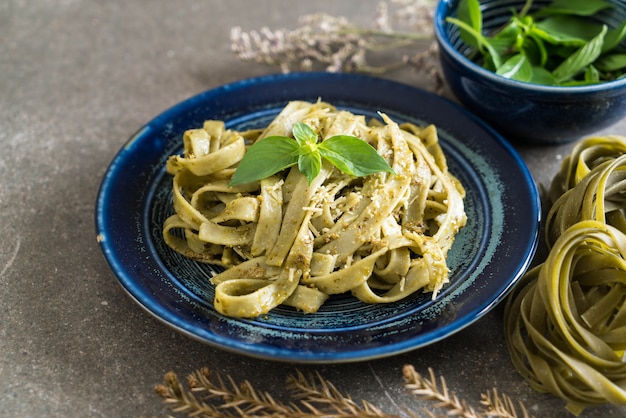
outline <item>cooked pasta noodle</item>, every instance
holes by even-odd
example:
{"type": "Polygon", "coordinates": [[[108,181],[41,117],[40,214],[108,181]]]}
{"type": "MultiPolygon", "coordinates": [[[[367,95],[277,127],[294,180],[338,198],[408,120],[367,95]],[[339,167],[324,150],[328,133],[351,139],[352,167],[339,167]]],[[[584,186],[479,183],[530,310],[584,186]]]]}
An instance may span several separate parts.
{"type": "Polygon", "coordinates": [[[560,171],[555,175],[550,188],[550,198],[553,203],[558,198],[564,193],[578,184],[595,167],[603,162],[610,161],[626,153],[626,137],[618,135],[610,135],[606,136],[590,137],[578,142],[574,147],[569,155],[564,158],[560,171]]]}
{"type": "Polygon", "coordinates": [[[463,203],[464,189],[458,180],[450,174],[434,126],[420,127],[410,124],[399,125],[383,114],[381,122],[340,110],[327,103],[294,101],[289,103],[266,128],[242,132],[226,129],[222,121],[207,121],[201,129],[189,129],[183,136],[184,154],[170,157],[166,170],[173,175],[173,205],[176,212],[164,222],[163,232],[166,243],[181,254],[199,261],[223,266],[225,270],[210,279],[215,286],[214,308],[225,316],[256,317],[283,303],[308,313],[317,311],[330,295],[350,292],[365,303],[385,303],[399,300],[421,289],[432,293],[433,299],[448,280],[447,254],[457,233],[467,222],[463,203]],[[369,143],[389,162],[395,173],[378,173],[360,178],[347,175],[325,162],[311,184],[295,166],[260,181],[229,187],[228,183],[248,146],[269,136],[291,136],[295,122],[307,123],[323,139],[339,134],[355,136],[369,143]]]}
{"type": "Polygon", "coordinates": [[[616,158],[607,160],[599,164],[585,175],[573,188],[568,190],[555,201],[547,215],[545,223],[546,241],[551,248],[560,235],[571,226],[583,220],[597,220],[598,222],[610,224],[626,232],[626,220],[624,210],[626,206],[626,153],[616,158]]]}
{"type": "Polygon", "coordinates": [[[528,272],[507,301],[505,312],[505,334],[514,365],[535,390],[551,393],[567,401],[569,409],[577,415],[587,406],[608,403],[626,405],[626,364],[624,354],[626,347],[626,222],[624,216],[626,209],[626,137],[612,136],[586,139],[580,142],[563,162],[561,170],[554,178],[551,189],[554,202],[546,218],[545,227],[546,240],[550,250],[545,261],[528,272]]]}

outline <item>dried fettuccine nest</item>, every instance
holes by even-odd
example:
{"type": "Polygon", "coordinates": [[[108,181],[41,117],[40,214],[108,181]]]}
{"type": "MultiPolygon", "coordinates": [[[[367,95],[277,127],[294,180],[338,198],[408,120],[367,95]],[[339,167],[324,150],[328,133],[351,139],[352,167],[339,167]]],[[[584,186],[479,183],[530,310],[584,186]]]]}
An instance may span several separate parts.
{"type": "Polygon", "coordinates": [[[288,104],[265,129],[242,132],[226,129],[222,121],[206,121],[203,128],[189,130],[184,135],[184,155],[169,157],[166,170],[173,175],[173,201],[175,214],[167,219],[163,228],[164,239],[173,250],[199,261],[223,266],[225,270],[210,279],[215,286],[214,308],[225,316],[256,317],[281,304],[292,306],[304,312],[316,312],[330,295],[349,292],[366,303],[383,303],[396,301],[421,289],[436,294],[448,280],[447,254],[457,233],[466,223],[463,186],[449,172],[434,126],[422,128],[411,124],[398,125],[383,114],[383,122],[371,121],[323,102],[312,103],[297,101],[288,104]],[[322,139],[337,135],[351,135],[368,142],[392,167],[395,173],[379,173],[358,178],[343,173],[330,164],[323,163],[320,173],[309,184],[296,165],[260,181],[231,187],[227,186],[247,148],[255,142],[272,135],[290,136],[295,122],[307,123],[322,139]]]}
{"type": "Polygon", "coordinates": [[[626,406],[626,363],[624,355],[626,342],[626,138],[618,136],[588,138],[578,143],[569,157],[565,159],[551,186],[553,204],[545,220],[545,238],[550,251],[545,262],[530,270],[507,302],[505,313],[505,329],[507,341],[514,365],[537,391],[551,393],[567,401],[567,408],[578,415],[586,406],[608,403],[626,406]]]}

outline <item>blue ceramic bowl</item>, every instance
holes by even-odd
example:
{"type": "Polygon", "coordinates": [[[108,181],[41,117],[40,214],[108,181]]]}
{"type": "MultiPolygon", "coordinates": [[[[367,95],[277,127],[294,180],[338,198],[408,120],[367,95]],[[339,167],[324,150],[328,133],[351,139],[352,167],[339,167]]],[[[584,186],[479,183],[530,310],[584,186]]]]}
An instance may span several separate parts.
{"type": "MultiPolygon", "coordinates": [[[[569,142],[610,126],[626,116],[626,78],[589,86],[567,87],[546,86],[507,79],[481,67],[466,56],[471,48],[462,41],[457,26],[445,22],[446,18],[457,14],[458,0],[441,0],[436,9],[434,25],[436,39],[439,45],[442,70],[449,87],[459,101],[509,139],[525,143],[550,145],[569,142]]],[[[484,33],[488,33],[509,21],[512,9],[521,10],[525,0],[481,0],[484,33]]],[[[610,27],[616,27],[626,19],[626,3],[622,0],[609,0],[615,7],[600,17],[610,27]]],[[[549,5],[551,0],[536,0],[531,11],[549,5]]]]}

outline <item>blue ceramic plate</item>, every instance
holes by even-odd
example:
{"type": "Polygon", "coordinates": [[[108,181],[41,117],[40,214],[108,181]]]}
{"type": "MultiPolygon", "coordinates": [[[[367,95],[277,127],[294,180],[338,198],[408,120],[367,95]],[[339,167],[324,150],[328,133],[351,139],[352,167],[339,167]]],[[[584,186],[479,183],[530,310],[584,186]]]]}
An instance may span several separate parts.
{"type": "Polygon", "coordinates": [[[199,94],[167,110],[138,131],[117,154],[104,177],[98,197],[96,210],[97,238],[106,259],[119,282],[136,302],[157,318],[180,332],[218,348],[259,358],[305,363],[350,362],[390,356],[436,342],[470,325],[500,302],[527,268],[536,249],[540,211],[538,193],[525,164],[507,142],[482,122],[457,105],[433,94],[396,82],[363,76],[320,73],[269,76],[241,81],[199,94]],[[315,100],[319,98],[352,112],[375,117],[380,110],[397,121],[436,125],[451,172],[460,179],[468,194],[465,201],[468,222],[457,237],[448,257],[452,280],[434,302],[429,295],[417,294],[397,303],[382,305],[367,305],[348,295],[333,296],[317,314],[303,314],[289,308],[280,307],[257,319],[232,319],[218,314],[212,306],[213,290],[208,280],[215,268],[185,259],[169,249],[161,238],[162,221],[171,213],[171,179],[164,169],[167,156],[182,152],[182,134],[187,129],[201,126],[205,119],[224,119],[228,128],[239,129],[265,126],[289,100],[315,100]]]}

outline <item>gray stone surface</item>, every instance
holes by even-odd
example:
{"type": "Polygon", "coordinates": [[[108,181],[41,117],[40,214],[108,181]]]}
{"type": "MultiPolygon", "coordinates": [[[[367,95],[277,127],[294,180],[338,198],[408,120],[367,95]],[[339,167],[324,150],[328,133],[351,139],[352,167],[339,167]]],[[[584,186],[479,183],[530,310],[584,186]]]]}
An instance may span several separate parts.
{"type": "MultiPolygon", "coordinates": [[[[273,68],[239,61],[230,50],[229,30],[239,24],[245,29],[294,27],[298,16],[319,11],[349,16],[364,23],[371,19],[377,1],[324,1],[118,0],[7,0],[0,2],[0,326],[0,417],[128,417],[168,415],[152,388],[171,369],[182,377],[203,365],[282,396],[285,378],[296,370],[317,370],[356,400],[366,399],[391,413],[401,414],[404,406],[416,410],[428,404],[413,399],[402,386],[401,366],[412,363],[423,374],[431,366],[459,396],[478,406],[479,394],[495,387],[523,402],[538,417],[568,417],[561,400],[533,391],[514,370],[508,357],[501,326],[502,312],[499,307],[472,326],[432,346],[390,358],[347,365],[304,366],[255,360],[222,352],[179,334],[147,315],[123,291],[108,268],[96,242],[94,230],[94,205],[100,180],[115,153],[138,128],[165,109],[194,94],[227,82],[277,71],[273,68]]],[[[571,145],[547,148],[519,148],[538,183],[548,183],[571,145]]],[[[584,417],[625,416],[624,408],[606,407],[585,410],[584,417]]],[[[388,76],[419,86],[419,75],[405,70],[388,76]]],[[[626,133],[626,120],[603,133],[626,133]]]]}

